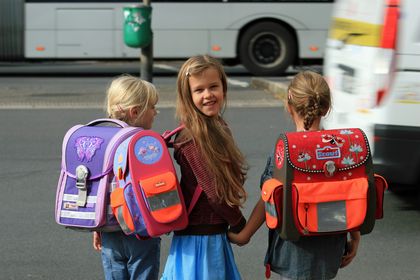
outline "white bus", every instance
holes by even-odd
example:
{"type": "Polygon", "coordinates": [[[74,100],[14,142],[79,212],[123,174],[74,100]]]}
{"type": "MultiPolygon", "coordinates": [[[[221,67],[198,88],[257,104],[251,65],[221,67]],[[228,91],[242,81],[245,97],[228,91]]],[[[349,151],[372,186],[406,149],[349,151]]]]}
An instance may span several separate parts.
{"type": "Polygon", "coordinates": [[[361,127],[367,135],[373,151],[373,161],[376,172],[382,175],[390,182],[398,186],[403,185],[418,186],[420,182],[420,45],[420,17],[418,12],[420,8],[420,0],[337,0],[333,13],[333,21],[326,49],[324,73],[330,83],[333,99],[333,110],[324,125],[328,128],[339,127],[361,127]]]}
{"type": "MultiPolygon", "coordinates": [[[[251,72],[257,75],[277,75],[285,71],[289,66],[322,59],[329,25],[333,0],[299,0],[247,1],[235,0],[201,1],[172,1],[152,0],[152,29],[154,33],[153,53],[155,59],[182,59],[198,54],[208,54],[222,59],[228,63],[241,63],[251,72]]],[[[11,5],[24,5],[22,59],[138,59],[140,50],[125,46],[123,40],[123,7],[142,3],[142,1],[113,1],[109,0],[95,1],[71,0],[6,0],[11,5]]],[[[6,7],[0,10],[0,18],[8,17],[10,13],[6,7]]],[[[0,61],[6,59],[0,52],[0,61]]]]}

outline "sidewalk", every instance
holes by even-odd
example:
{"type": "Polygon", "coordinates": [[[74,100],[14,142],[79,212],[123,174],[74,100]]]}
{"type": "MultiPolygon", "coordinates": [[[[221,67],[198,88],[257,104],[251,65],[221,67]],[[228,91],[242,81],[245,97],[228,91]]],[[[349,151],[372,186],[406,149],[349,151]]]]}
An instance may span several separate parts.
{"type": "Polygon", "coordinates": [[[265,91],[273,95],[276,99],[283,100],[285,96],[287,90],[288,84],[284,82],[274,81],[275,80],[269,78],[265,78],[253,77],[251,80],[251,86],[257,89],[260,89],[265,91]]]}
{"type": "MultiPolygon", "coordinates": [[[[106,88],[113,77],[123,73],[138,75],[139,71],[137,62],[110,62],[81,61],[77,62],[54,62],[46,63],[41,66],[37,63],[0,63],[0,108],[7,109],[30,108],[103,108],[103,104],[106,88]],[[84,76],[88,79],[83,80],[84,76]]],[[[236,73],[242,75],[244,70],[239,67],[226,67],[232,74],[233,79],[228,78],[228,107],[273,107],[282,106],[281,100],[286,90],[287,85],[280,82],[275,78],[252,77],[249,82],[242,82],[235,78],[236,73]]],[[[154,77],[153,81],[158,90],[160,95],[158,107],[174,107],[176,99],[176,74],[178,70],[176,63],[163,63],[159,62],[154,64],[154,77]]]]}

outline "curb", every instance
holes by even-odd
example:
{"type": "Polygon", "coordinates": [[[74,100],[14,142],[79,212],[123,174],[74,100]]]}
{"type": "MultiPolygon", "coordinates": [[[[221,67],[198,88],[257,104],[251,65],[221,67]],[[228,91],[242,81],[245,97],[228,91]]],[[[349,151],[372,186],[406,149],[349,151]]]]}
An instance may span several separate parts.
{"type": "Polygon", "coordinates": [[[288,85],[286,83],[270,81],[270,80],[263,78],[258,78],[254,77],[252,78],[251,79],[251,87],[264,90],[270,93],[277,99],[283,100],[286,94],[287,89],[288,85]]]}

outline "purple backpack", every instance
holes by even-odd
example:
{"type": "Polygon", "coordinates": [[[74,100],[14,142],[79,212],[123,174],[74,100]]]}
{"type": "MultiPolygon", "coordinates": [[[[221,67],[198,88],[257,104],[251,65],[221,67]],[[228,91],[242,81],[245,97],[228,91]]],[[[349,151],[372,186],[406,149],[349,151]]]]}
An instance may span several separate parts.
{"type": "Polygon", "coordinates": [[[115,152],[118,146],[126,139],[142,129],[128,126],[125,122],[112,119],[97,119],[85,125],[77,125],[68,130],[63,140],[62,153],[61,172],[58,183],[56,197],[55,214],[56,222],[69,228],[102,231],[113,231],[121,229],[109,206],[110,194],[115,186],[115,182],[113,170],[113,161],[115,152]]]}

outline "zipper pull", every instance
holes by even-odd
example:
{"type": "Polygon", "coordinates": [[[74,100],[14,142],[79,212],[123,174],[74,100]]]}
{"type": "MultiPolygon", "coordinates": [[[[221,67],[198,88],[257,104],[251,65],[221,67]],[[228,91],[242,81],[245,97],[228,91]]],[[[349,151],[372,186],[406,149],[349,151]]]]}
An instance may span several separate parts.
{"type": "Polygon", "coordinates": [[[308,214],[309,204],[307,203],[304,204],[305,214],[305,226],[303,232],[304,234],[308,234],[309,232],[307,227],[308,221],[308,214]]]}

